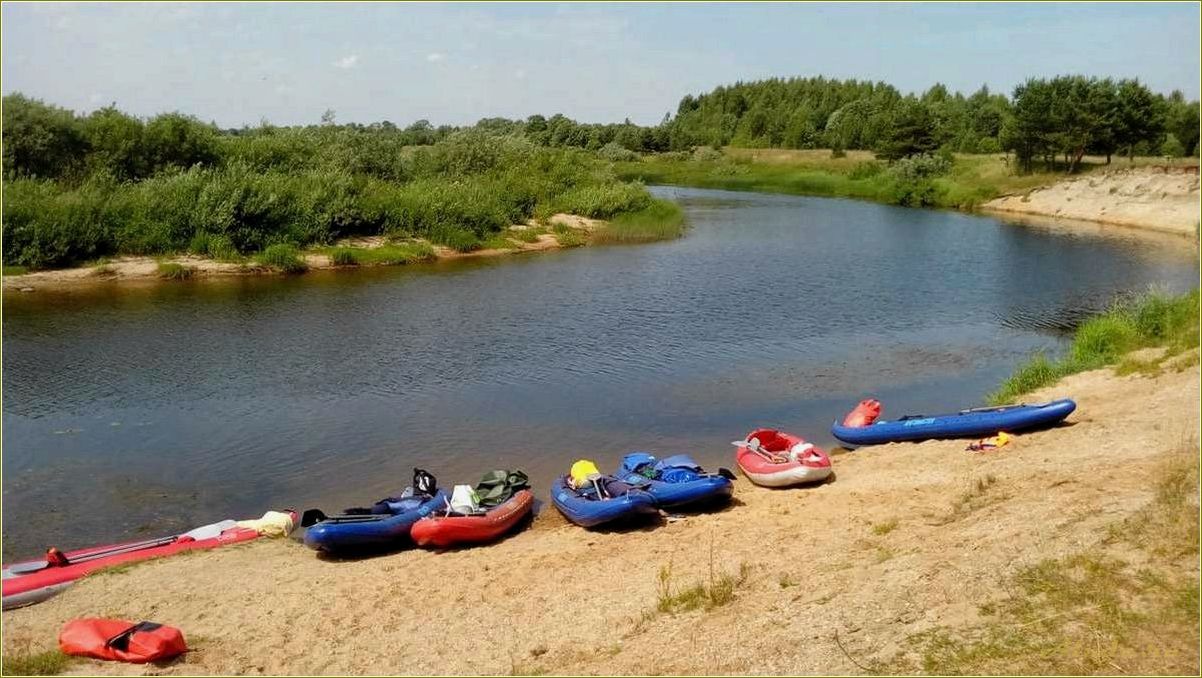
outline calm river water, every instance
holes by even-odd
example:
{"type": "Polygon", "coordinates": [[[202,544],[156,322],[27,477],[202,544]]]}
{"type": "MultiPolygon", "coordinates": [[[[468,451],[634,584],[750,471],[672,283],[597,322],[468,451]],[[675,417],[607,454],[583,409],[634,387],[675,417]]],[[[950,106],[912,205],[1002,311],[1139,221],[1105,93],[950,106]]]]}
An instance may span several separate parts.
{"type": "Polygon", "coordinates": [[[402,268],[131,286],[5,296],[3,326],[3,504],[6,557],[168,532],[227,517],[255,516],[270,507],[335,509],[372,501],[406,486],[414,465],[429,469],[447,484],[475,481],[493,467],[522,467],[543,497],[552,476],[583,455],[611,468],[625,451],[691,452],[706,465],[732,465],[732,441],[758,425],[778,426],[830,445],[829,425],[865,395],[880,397],[887,416],[974,406],[1035,349],[1060,350],[1066,329],[1119,294],[1158,286],[1177,292],[1196,284],[1198,269],[1192,244],[1069,234],[950,212],[911,210],[850,201],[657,187],[685,207],[692,229],[679,241],[632,247],[608,247],[402,268]]]}

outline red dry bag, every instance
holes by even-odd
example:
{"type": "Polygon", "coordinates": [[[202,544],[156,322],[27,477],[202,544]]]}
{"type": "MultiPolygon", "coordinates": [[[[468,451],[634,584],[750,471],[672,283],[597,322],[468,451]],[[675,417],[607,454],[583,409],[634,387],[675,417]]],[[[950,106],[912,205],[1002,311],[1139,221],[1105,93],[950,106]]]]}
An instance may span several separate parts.
{"type": "Polygon", "coordinates": [[[77,619],[67,623],[60,632],[59,643],[61,649],[65,654],[135,663],[143,663],[169,659],[187,651],[185,640],[180,629],[148,621],[136,623],[112,619],[77,619]]]}
{"type": "Polygon", "coordinates": [[[858,404],[843,420],[843,425],[847,427],[862,427],[871,425],[879,417],[881,410],[881,404],[876,399],[865,399],[858,404]]]}

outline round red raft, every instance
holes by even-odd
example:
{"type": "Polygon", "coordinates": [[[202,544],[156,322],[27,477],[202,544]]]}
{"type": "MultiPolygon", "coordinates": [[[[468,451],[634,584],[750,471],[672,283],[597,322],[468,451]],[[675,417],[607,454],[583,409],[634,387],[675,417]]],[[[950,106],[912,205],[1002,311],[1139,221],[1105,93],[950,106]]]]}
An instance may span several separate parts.
{"type": "Polygon", "coordinates": [[[745,446],[737,448],[736,461],[743,473],[755,484],[772,487],[781,487],[820,481],[830,476],[832,470],[830,458],[824,450],[808,444],[802,437],[772,429],[758,429],[747,434],[746,441],[758,440],[760,449],[767,452],[770,459],[745,446]]]}

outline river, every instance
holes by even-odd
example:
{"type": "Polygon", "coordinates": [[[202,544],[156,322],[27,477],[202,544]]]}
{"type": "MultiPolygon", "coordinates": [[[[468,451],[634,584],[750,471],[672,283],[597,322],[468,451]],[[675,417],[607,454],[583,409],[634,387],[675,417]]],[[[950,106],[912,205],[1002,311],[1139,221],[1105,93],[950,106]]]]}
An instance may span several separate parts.
{"type": "Polygon", "coordinates": [[[85,291],[5,294],[3,325],[3,499],[6,557],[171,532],[218,519],[256,515],[271,507],[342,509],[400,491],[418,465],[448,484],[474,482],[489,468],[523,467],[545,498],[548,481],[581,456],[612,469],[625,451],[692,452],[704,465],[733,465],[731,442],[756,426],[777,426],[830,446],[829,424],[866,395],[882,399],[885,416],[976,406],[1030,352],[1062,350],[1067,330],[1123,292],[1188,290],[1198,279],[1196,251],[1188,241],[1153,242],[1131,235],[1099,236],[1009,224],[993,218],[841,200],[656,187],[684,207],[692,228],[682,240],[648,245],[604,247],[396,268],[136,285],[99,284],[85,291]]]}

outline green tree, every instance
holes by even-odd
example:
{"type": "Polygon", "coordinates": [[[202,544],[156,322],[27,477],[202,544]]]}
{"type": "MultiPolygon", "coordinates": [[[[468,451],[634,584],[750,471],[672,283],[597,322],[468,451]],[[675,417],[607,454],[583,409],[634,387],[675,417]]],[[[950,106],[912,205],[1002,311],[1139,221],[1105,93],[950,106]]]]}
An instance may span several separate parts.
{"type": "Polygon", "coordinates": [[[1160,149],[1161,154],[1167,157],[1184,157],[1186,154],[1186,149],[1173,133],[1169,133],[1165,135],[1165,140],[1160,149]]]}
{"type": "Polygon", "coordinates": [[[24,177],[57,178],[67,176],[79,168],[88,144],[73,112],[15,93],[3,97],[3,166],[5,177],[24,177]]]}
{"type": "Polygon", "coordinates": [[[920,100],[906,99],[893,111],[888,128],[877,142],[873,149],[878,158],[891,161],[915,155],[930,153],[938,148],[939,144],[935,137],[935,123],[928,106],[920,100]]]}
{"type": "Polygon", "coordinates": [[[139,119],[121,112],[112,105],[97,110],[82,121],[82,129],[89,145],[88,166],[91,171],[106,171],[119,180],[134,180],[146,176],[150,165],[144,141],[144,125],[139,119]]]}
{"type": "Polygon", "coordinates": [[[1137,80],[1128,79],[1118,82],[1117,101],[1117,108],[1115,116],[1115,141],[1118,147],[1126,149],[1129,160],[1133,160],[1137,144],[1143,142],[1158,146],[1164,132],[1166,113],[1164,100],[1156,96],[1137,80]]]}
{"type": "Polygon", "coordinates": [[[1199,138],[1199,101],[1187,102],[1180,91],[1175,91],[1168,96],[1167,105],[1166,128],[1178,141],[1183,148],[1182,156],[1193,156],[1197,150],[1199,138]]]}
{"type": "Polygon", "coordinates": [[[153,118],[146,124],[144,134],[146,153],[151,171],[172,167],[187,168],[196,165],[215,165],[219,158],[217,143],[217,131],[214,126],[205,124],[193,117],[176,112],[161,114],[153,118]]]}

